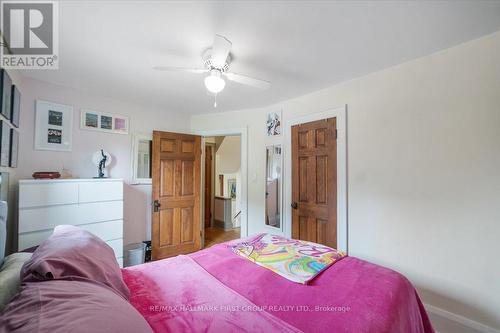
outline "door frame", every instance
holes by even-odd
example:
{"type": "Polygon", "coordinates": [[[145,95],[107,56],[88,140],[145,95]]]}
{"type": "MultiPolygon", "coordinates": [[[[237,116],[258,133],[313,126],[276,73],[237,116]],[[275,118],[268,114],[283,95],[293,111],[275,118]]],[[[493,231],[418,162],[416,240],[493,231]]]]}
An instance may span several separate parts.
{"type": "MultiPolygon", "coordinates": [[[[208,143],[206,142],[204,137],[202,137],[202,142],[204,142],[204,144],[202,154],[203,159],[205,159],[205,151],[207,146],[210,146],[212,149],[212,160],[211,164],[212,170],[212,181],[210,190],[211,196],[213,199],[215,196],[216,180],[215,165],[216,161],[215,160],[215,150],[216,146],[215,143],[208,143]]],[[[211,210],[212,216],[210,222],[210,227],[214,227],[214,204],[215,206],[214,200],[211,200],[211,210]]],[[[202,177],[203,183],[205,180],[205,168],[204,170],[205,165],[203,165],[202,172],[203,172],[202,177]]],[[[205,197],[203,197],[202,200],[203,204],[205,204],[205,197]]],[[[206,211],[203,211],[203,219],[205,218],[204,213],[206,211]]]]}
{"type": "MultiPolygon", "coordinates": [[[[248,237],[248,159],[248,146],[247,142],[248,138],[248,131],[246,126],[241,128],[233,128],[209,130],[197,130],[190,132],[193,134],[202,136],[202,147],[205,147],[205,138],[215,136],[231,136],[240,135],[240,146],[241,162],[240,166],[241,170],[241,218],[240,237],[248,237]]],[[[201,219],[200,223],[204,223],[204,207],[205,199],[203,194],[201,204],[203,208],[201,214],[201,219]]],[[[204,228],[202,228],[202,245],[204,249],[204,243],[205,233],[204,228]]],[[[204,184],[204,162],[202,165],[202,176],[201,183],[204,184]]],[[[203,148],[202,153],[202,161],[204,161],[205,155],[205,151],[203,148]]]]}
{"type": "Polygon", "coordinates": [[[320,112],[304,115],[289,119],[285,121],[285,145],[284,159],[285,163],[284,178],[284,221],[283,226],[285,236],[291,238],[292,230],[292,210],[291,206],[292,198],[292,162],[291,155],[292,145],[291,140],[292,126],[305,123],[330,118],[336,118],[337,134],[337,246],[339,250],[348,252],[348,220],[347,163],[347,105],[335,108],[320,112]]]}

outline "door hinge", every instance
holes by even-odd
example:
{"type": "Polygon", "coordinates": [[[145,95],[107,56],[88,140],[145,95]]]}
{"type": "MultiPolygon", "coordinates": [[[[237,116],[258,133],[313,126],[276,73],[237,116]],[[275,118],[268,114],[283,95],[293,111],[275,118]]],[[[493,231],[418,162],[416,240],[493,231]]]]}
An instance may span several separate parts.
{"type": "Polygon", "coordinates": [[[336,128],[335,130],[335,138],[336,140],[338,136],[338,132],[336,128]]]}

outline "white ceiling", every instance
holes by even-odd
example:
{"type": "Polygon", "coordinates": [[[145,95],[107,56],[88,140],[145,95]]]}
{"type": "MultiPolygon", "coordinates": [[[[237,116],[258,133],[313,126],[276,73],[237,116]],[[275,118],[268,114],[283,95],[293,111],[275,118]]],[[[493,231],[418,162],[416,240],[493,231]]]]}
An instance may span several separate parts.
{"type": "Polygon", "coordinates": [[[154,64],[189,67],[202,67],[201,53],[212,44],[214,33],[222,34],[233,42],[231,71],[272,81],[272,89],[263,91],[229,82],[218,98],[218,111],[222,111],[264,106],[313,91],[412,59],[500,30],[500,1],[352,1],[332,2],[294,1],[272,2],[256,1],[196,2],[140,1],[60,1],[60,69],[56,71],[24,71],[23,75],[81,90],[90,93],[191,114],[213,112],[213,98],[207,95],[203,83],[203,76],[197,74],[157,72],[150,67],[154,64]]]}

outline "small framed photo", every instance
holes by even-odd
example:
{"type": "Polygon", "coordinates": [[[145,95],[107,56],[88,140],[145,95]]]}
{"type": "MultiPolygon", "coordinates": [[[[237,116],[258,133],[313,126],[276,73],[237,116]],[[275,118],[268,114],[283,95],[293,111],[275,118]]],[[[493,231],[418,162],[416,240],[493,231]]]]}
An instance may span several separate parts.
{"type": "Polygon", "coordinates": [[[10,160],[10,127],[5,120],[0,120],[0,138],[1,142],[0,147],[0,166],[7,167],[9,166],[10,160]]]}
{"type": "Polygon", "coordinates": [[[128,132],[128,118],[124,117],[116,116],[113,119],[114,124],[113,125],[114,132],[127,134],[128,132]]]}
{"type": "Polygon", "coordinates": [[[281,112],[269,112],[267,115],[266,124],[267,132],[267,136],[277,136],[281,135],[281,112]]]}
{"type": "Polygon", "coordinates": [[[231,199],[234,200],[236,199],[237,191],[237,183],[236,179],[228,179],[228,194],[231,199]]]}
{"type": "Polygon", "coordinates": [[[81,112],[81,123],[80,128],[86,130],[99,131],[111,133],[122,134],[128,134],[129,130],[129,122],[128,117],[122,116],[121,115],[105,113],[97,111],[82,109],[81,112]]]}
{"type": "Polygon", "coordinates": [[[96,129],[100,127],[98,127],[99,121],[99,117],[97,114],[89,113],[85,113],[84,124],[82,125],[88,128],[91,128],[96,129]]]}
{"type": "Polygon", "coordinates": [[[4,69],[0,69],[0,97],[1,113],[6,119],[10,119],[11,113],[11,96],[12,82],[10,77],[4,69]]]}
{"type": "Polygon", "coordinates": [[[46,101],[36,100],[36,107],[35,134],[35,149],[40,150],[68,151],[72,151],[72,135],[73,113],[73,107],[46,101]]]}
{"type": "Polygon", "coordinates": [[[10,128],[10,138],[9,167],[13,168],[17,168],[18,158],[19,135],[18,131],[13,128],[10,128]]]}
{"type": "Polygon", "coordinates": [[[11,114],[10,118],[12,125],[16,127],[17,128],[19,127],[20,113],[20,105],[21,95],[18,88],[14,85],[12,85],[11,100],[11,114]]]}
{"type": "Polygon", "coordinates": [[[113,118],[114,117],[110,116],[101,115],[101,124],[100,129],[107,130],[112,130],[113,128],[112,124],[113,120],[113,118]]]}

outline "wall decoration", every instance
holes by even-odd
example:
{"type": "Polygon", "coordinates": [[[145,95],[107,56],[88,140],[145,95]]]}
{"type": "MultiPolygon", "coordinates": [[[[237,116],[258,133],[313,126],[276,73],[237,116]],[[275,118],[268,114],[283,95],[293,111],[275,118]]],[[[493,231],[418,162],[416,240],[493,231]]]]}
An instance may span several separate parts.
{"type": "Polygon", "coordinates": [[[114,129],[117,131],[127,131],[127,121],[123,118],[114,118],[114,129]]]}
{"type": "Polygon", "coordinates": [[[40,150],[68,151],[72,151],[72,135],[73,113],[73,107],[46,101],[38,100],[36,102],[35,140],[35,149],[40,150]]]}
{"type": "Polygon", "coordinates": [[[234,200],[235,199],[236,199],[237,184],[236,179],[228,179],[228,193],[230,198],[234,200]]]}
{"type": "Polygon", "coordinates": [[[9,163],[9,167],[15,168],[17,167],[18,157],[19,136],[19,134],[15,129],[11,128],[10,129],[10,140],[9,163]]]}
{"type": "Polygon", "coordinates": [[[10,127],[5,120],[0,120],[0,138],[1,142],[0,147],[0,166],[7,167],[9,166],[10,158],[10,127]]]}
{"type": "Polygon", "coordinates": [[[12,84],[11,95],[11,114],[10,118],[12,125],[16,127],[17,128],[19,127],[20,111],[20,102],[21,96],[20,92],[16,86],[12,84]]]}
{"type": "Polygon", "coordinates": [[[151,184],[152,182],[151,176],[152,156],[151,154],[152,150],[152,132],[148,133],[136,133],[133,135],[132,146],[131,153],[132,151],[131,162],[131,172],[132,176],[131,183],[134,184],[151,184]]]}
{"type": "MultiPolygon", "coordinates": [[[[9,173],[7,172],[1,172],[0,175],[0,200],[3,201],[7,201],[8,203],[9,185],[9,173]]],[[[15,224],[12,222],[9,224],[13,226],[15,224]]]]}
{"type": "Polygon", "coordinates": [[[4,69],[0,69],[0,86],[1,90],[0,93],[0,97],[1,113],[5,118],[10,119],[11,107],[11,96],[12,82],[10,77],[4,69]]]}
{"type": "Polygon", "coordinates": [[[107,130],[111,130],[113,129],[112,124],[113,117],[101,115],[101,127],[99,128],[107,130]]]}
{"type": "Polygon", "coordinates": [[[62,126],[63,120],[63,113],[59,111],[49,110],[48,115],[48,121],[49,125],[62,126]]]}
{"type": "Polygon", "coordinates": [[[267,114],[267,122],[266,120],[267,134],[269,136],[277,136],[281,135],[281,112],[271,112],[267,114]]]}
{"type": "Polygon", "coordinates": [[[128,134],[129,130],[129,121],[128,117],[123,116],[114,114],[105,113],[97,111],[82,109],[81,112],[81,129],[121,134],[128,134]]]}
{"type": "Polygon", "coordinates": [[[95,152],[92,157],[92,163],[98,167],[98,176],[93,178],[108,178],[108,170],[107,168],[110,164],[112,162],[112,158],[110,154],[106,151],[102,149],[99,149],[101,150],[95,152]]]}
{"type": "Polygon", "coordinates": [[[98,128],[98,116],[97,114],[87,113],[85,115],[84,126],[87,127],[94,128],[98,128]]]}

